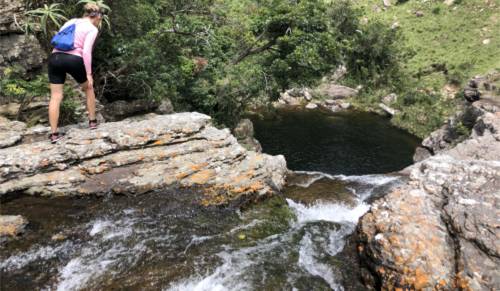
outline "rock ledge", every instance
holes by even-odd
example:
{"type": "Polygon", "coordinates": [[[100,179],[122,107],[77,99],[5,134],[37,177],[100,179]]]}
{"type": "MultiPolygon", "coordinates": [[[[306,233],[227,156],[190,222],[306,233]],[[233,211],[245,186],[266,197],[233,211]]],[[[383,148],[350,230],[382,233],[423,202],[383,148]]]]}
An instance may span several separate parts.
{"type": "Polygon", "coordinates": [[[240,204],[263,195],[272,194],[282,188],[286,171],[286,162],[282,156],[271,156],[248,151],[238,144],[236,140],[227,129],[219,130],[212,126],[210,117],[199,113],[180,113],[169,115],[151,115],[140,121],[129,120],[103,124],[95,131],[74,128],[68,131],[65,139],[55,146],[46,141],[24,144],[0,149],[0,196],[12,193],[20,192],[34,195],[59,196],[104,195],[108,193],[135,195],[167,187],[195,187],[203,189],[204,196],[200,203],[205,205],[240,204]]]}

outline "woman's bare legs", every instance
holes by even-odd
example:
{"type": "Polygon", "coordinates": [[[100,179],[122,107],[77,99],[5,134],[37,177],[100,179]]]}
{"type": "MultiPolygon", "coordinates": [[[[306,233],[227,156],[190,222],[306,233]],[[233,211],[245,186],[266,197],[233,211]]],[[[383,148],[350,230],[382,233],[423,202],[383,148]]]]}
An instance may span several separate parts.
{"type": "Polygon", "coordinates": [[[96,105],[95,94],[93,86],[90,85],[88,81],[82,84],[81,83],[82,89],[85,93],[87,98],[87,107],[89,120],[95,120],[96,118],[96,112],[95,114],[96,109],[96,105]]]}
{"type": "Polygon", "coordinates": [[[58,122],[60,110],[60,105],[63,99],[63,84],[50,84],[51,97],[49,105],[49,121],[52,133],[56,133],[58,128],[58,122]]]}

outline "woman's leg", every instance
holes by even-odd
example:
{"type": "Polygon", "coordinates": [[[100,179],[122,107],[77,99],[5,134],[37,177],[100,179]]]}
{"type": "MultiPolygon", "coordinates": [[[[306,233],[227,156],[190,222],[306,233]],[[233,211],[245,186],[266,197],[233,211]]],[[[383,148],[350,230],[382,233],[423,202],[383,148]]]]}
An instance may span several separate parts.
{"type": "Polygon", "coordinates": [[[96,112],[95,114],[96,108],[96,104],[94,88],[91,86],[89,86],[89,82],[88,81],[80,85],[86,94],[87,100],[87,107],[89,120],[95,120],[96,118],[96,112]]]}
{"type": "Polygon", "coordinates": [[[62,101],[63,97],[63,84],[50,84],[51,97],[49,105],[49,121],[52,133],[56,133],[58,128],[58,122],[60,109],[60,105],[62,101]]]}

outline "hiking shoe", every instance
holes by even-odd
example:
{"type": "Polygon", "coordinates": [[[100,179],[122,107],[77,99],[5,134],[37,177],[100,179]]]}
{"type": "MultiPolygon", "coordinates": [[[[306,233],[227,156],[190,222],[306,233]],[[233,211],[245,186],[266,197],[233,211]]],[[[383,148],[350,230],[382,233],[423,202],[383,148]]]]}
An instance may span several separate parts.
{"type": "Polygon", "coordinates": [[[49,135],[49,139],[53,145],[54,144],[56,143],[63,138],[64,134],[57,132],[55,133],[53,133],[49,135]]]}
{"type": "Polygon", "coordinates": [[[89,120],[89,126],[90,130],[94,130],[97,129],[98,125],[97,120],[89,120]]]}

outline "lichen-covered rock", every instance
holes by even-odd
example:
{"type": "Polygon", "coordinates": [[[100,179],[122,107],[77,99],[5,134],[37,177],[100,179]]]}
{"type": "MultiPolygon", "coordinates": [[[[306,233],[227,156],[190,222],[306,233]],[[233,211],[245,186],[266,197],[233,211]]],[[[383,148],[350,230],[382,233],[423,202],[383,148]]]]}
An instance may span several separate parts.
{"type": "Polygon", "coordinates": [[[23,232],[28,222],[25,218],[19,215],[0,215],[0,239],[16,237],[17,236],[23,232]]]}
{"type": "Polygon", "coordinates": [[[500,290],[500,226],[498,221],[500,196],[500,112],[490,112],[480,109],[482,104],[476,104],[476,109],[482,110],[482,114],[476,120],[470,137],[455,146],[440,150],[436,155],[423,160],[405,170],[410,176],[408,183],[374,203],[371,210],[361,219],[358,231],[360,239],[359,252],[374,278],[366,280],[381,286],[383,290],[458,290],[500,290]]]}
{"type": "Polygon", "coordinates": [[[282,156],[274,157],[245,150],[227,130],[219,130],[212,126],[208,116],[197,113],[181,113],[169,115],[150,115],[143,120],[136,121],[132,120],[103,124],[95,131],[75,128],[70,130],[61,144],[53,145],[45,141],[21,145],[0,150],[0,195],[21,191],[26,193],[48,196],[64,196],[103,195],[107,193],[134,195],[173,186],[182,187],[201,187],[205,189],[205,196],[201,202],[208,205],[235,203],[239,204],[263,195],[271,194],[283,187],[286,170],[286,162],[282,156]]]}

